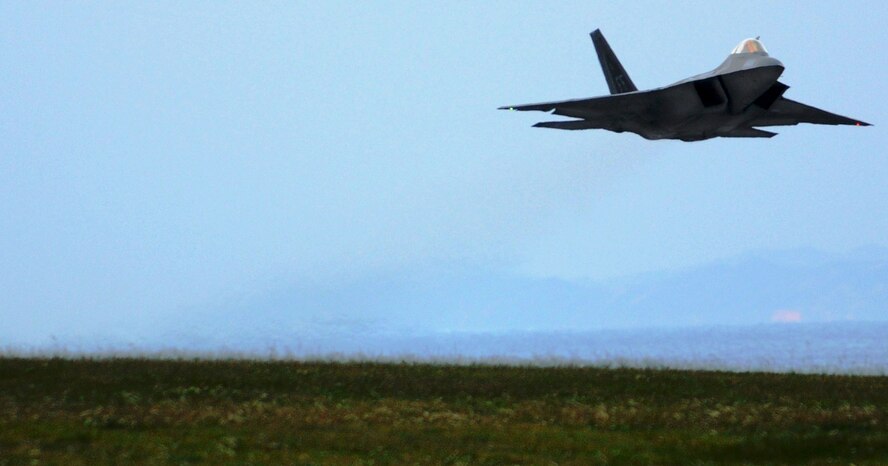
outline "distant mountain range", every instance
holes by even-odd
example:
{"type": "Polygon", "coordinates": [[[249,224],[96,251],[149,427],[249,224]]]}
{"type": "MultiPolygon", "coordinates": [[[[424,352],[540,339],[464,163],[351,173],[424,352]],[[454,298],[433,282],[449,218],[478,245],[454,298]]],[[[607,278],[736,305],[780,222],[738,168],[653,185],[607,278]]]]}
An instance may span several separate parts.
{"type": "Polygon", "coordinates": [[[352,280],[283,286],[267,293],[226,300],[222,305],[181,309],[173,319],[168,313],[158,313],[154,321],[139,321],[126,328],[111,327],[86,334],[55,333],[40,341],[21,337],[17,332],[0,333],[0,348],[65,348],[79,350],[134,348],[176,348],[184,350],[233,351],[284,348],[302,352],[359,351],[368,347],[380,352],[408,339],[461,335],[507,335],[556,334],[621,330],[641,331],[733,326],[744,327],[780,322],[820,323],[888,322],[888,248],[868,248],[841,255],[808,250],[759,252],[669,273],[647,273],[604,282],[532,277],[507,270],[448,263],[375,274],[352,280]]]}
{"type": "Polygon", "coordinates": [[[650,273],[603,282],[530,277],[506,271],[451,264],[386,273],[321,287],[294,286],[201,312],[185,312],[172,331],[181,335],[203,335],[213,340],[229,334],[232,342],[242,339],[273,342],[296,335],[310,339],[381,335],[412,335],[454,332],[586,331],[603,329],[761,324],[776,321],[824,322],[837,321],[888,321],[888,249],[870,248],[843,255],[826,254],[812,250],[798,250],[754,253],[672,273],[650,273]]]}
{"type": "Polygon", "coordinates": [[[390,272],[337,283],[292,286],[203,309],[183,309],[175,319],[159,315],[156,325],[117,329],[94,335],[50,335],[44,343],[4,337],[5,351],[22,354],[137,354],[227,357],[231,356],[366,359],[549,364],[594,364],[657,367],[721,368],[732,370],[807,371],[888,374],[888,257],[888,249],[873,248],[840,255],[804,250],[761,252],[670,273],[649,273],[603,282],[531,277],[503,270],[452,264],[390,272]]]}

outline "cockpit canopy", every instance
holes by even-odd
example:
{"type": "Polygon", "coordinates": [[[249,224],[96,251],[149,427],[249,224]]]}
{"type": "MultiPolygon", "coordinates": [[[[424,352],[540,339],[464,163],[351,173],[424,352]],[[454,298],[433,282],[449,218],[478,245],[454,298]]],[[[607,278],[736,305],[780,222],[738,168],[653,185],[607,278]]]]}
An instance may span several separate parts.
{"type": "Polygon", "coordinates": [[[749,53],[762,53],[767,55],[767,51],[762,43],[758,39],[754,39],[750,38],[742,41],[733,49],[732,54],[749,53]]]}

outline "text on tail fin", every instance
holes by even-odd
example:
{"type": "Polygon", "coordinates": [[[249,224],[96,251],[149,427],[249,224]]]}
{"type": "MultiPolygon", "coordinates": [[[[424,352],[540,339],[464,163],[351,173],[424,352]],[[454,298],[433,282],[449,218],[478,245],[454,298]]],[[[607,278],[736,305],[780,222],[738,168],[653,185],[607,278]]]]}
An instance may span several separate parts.
{"type": "Polygon", "coordinates": [[[636,87],[614,53],[599,29],[597,29],[590,34],[611,94],[618,94],[637,91],[636,87]]]}

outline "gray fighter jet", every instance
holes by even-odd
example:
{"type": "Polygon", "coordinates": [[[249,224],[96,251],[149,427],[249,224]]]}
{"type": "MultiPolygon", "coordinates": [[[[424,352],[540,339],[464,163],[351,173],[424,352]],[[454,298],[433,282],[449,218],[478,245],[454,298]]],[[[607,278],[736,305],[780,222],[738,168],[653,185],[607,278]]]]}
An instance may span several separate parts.
{"type": "Polygon", "coordinates": [[[746,39],[737,46],[721,65],[709,72],[694,76],[664,87],[639,92],[600,31],[596,29],[591,35],[611,95],[577,100],[499,107],[504,110],[541,111],[577,119],[572,120],[539,122],[533,126],[568,130],[603,129],[620,133],[628,131],[649,139],[679,139],[685,141],[697,141],[717,137],[770,138],[776,134],[755,127],[794,125],[801,123],[840,125],[871,126],[864,122],[824,111],[783,97],[789,86],[777,81],[785,68],[780,61],[769,56],[759,39],[746,39]]]}

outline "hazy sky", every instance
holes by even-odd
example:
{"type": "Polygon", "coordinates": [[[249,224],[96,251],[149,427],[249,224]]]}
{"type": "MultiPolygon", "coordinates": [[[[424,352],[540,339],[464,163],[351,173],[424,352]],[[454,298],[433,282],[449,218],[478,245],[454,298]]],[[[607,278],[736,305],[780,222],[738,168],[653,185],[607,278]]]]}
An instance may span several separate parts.
{"type": "Polygon", "coordinates": [[[92,322],[112,327],[148,315],[169,315],[292,283],[322,287],[336,281],[433,263],[470,263],[544,277],[605,279],[656,270],[673,270],[762,249],[812,248],[836,253],[864,246],[888,247],[888,148],[885,87],[888,8],[884,2],[738,2],[660,3],[584,2],[54,2],[0,1],[0,320],[36,328],[92,322]],[[713,68],[743,39],[759,35],[771,54],[785,63],[789,98],[876,124],[870,128],[816,126],[782,127],[772,140],[646,141],[634,135],[594,131],[572,132],[530,128],[547,115],[496,111],[497,106],[600,95],[608,92],[587,33],[599,26],[639,88],[661,86],[713,68]]]}

